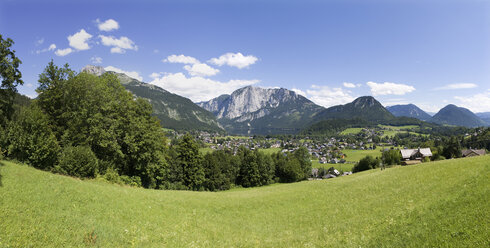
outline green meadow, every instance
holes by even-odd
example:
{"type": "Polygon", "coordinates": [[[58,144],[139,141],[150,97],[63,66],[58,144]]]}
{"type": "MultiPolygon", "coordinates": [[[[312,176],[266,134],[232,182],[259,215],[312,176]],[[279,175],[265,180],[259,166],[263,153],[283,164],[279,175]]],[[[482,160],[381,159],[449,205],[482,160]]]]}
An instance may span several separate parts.
{"type": "Polygon", "coordinates": [[[316,160],[312,160],[312,168],[323,168],[328,169],[332,167],[333,167],[338,170],[345,171],[343,172],[351,171],[355,164],[356,163],[347,163],[329,164],[331,163],[323,164],[319,163],[319,161],[315,159],[316,160]]]}
{"type": "Polygon", "coordinates": [[[99,180],[82,180],[53,174],[5,161],[0,168],[2,186],[0,186],[0,247],[490,247],[490,156],[473,158],[456,159],[378,170],[372,170],[328,180],[281,184],[249,189],[240,188],[222,192],[161,191],[115,185],[99,180]]]}
{"type": "Polygon", "coordinates": [[[362,128],[348,128],[346,129],[340,133],[342,135],[357,134],[361,132],[362,128]]]}
{"type": "Polygon", "coordinates": [[[377,148],[373,150],[362,150],[346,149],[342,150],[342,154],[343,152],[346,156],[344,159],[349,162],[359,162],[359,160],[369,155],[373,157],[381,157],[382,153],[381,154],[380,148],[377,148]]]}

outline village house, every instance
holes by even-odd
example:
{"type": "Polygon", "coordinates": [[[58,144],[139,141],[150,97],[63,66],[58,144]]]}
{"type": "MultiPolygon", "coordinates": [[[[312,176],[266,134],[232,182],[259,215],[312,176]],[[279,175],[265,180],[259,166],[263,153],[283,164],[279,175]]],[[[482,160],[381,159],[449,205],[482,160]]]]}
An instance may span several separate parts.
{"type": "Polygon", "coordinates": [[[469,157],[485,155],[486,153],[485,149],[464,149],[466,150],[462,150],[462,157],[469,157]]]}
{"type": "Polygon", "coordinates": [[[400,149],[400,151],[402,156],[402,160],[408,161],[411,160],[416,160],[421,161],[423,158],[428,157],[430,158],[432,155],[430,148],[420,148],[416,149],[400,149]]]}

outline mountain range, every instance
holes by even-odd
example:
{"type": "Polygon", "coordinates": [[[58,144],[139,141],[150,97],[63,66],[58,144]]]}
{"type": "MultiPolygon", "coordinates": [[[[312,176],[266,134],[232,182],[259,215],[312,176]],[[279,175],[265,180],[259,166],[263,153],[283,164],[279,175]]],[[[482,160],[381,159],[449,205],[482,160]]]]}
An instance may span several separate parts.
{"type": "Polygon", "coordinates": [[[235,91],[230,95],[223,95],[206,102],[196,103],[201,107],[213,113],[225,130],[231,133],[246,134],[256,133],[258,134],[281,133],[295,133],[305,127],[313,121],[315,114],[322,110],[323,108],[304,97],[284,88],[276,89],[270,89],[248,86],[235,91]]]}
{"type": "Polygon", "coordinates": [[[428,121],[439,124],[443,124],[470,127],[488,126],[489,124],[481,119],[476,115],[472,112],[466,108],[458,107],[452,104],[449,104],[443,108],[428,121]]]}
{"type": "MultiPolygon", "coordinates": [[[[292,134],[308,128],[316,124],[316,130],[327,127],[346,125],[354,125],[361,120],[369,124],[378,123],[387,124],[422,123],[418,120],[445,125],[456,125],[469,127],[488,126],[489,124],[465,108],[449,105],[442,109],[432,117],[413,104],[390,106],[386,108],[372,96],[362,96],[350,103],[325,108],[314,103],[305,97],[285,88],[264,88],[249,86],[238,89],[229,95],[222,95],[208,101],[195,103],[189,99],[169,92],[157,86],[145,83],[121,73],[107,72],[100,66],[86,66],[81,70],[99,76],[105,73],[115,74],[120,80],[123,86],[137,97],[141,97],[149,100],[153,107],[155,116],[161,120],[162,126],[179,131],[199,130],[204,131],[221,132],[225,131],[232,134],[292,134]],[[348,121],[333,122],[328,120],[346,120],[348,121]]],[[[489,113],[483,113],[482,117],[490,117],[489,113]]]]}
{"type": "Polygon", "coordinates": [[[99,76],[105,73],[115,74],[118,78],[123,86],[137,97],[147,99],[153,107],[153,113],[160,121],[163,127],[180,131],[189,131],[194,130],[218,132],[224,132],[213,114],[203,109],[195,104],[189,99],[169,92],[157,86],[139,81],[126,75],[126,74],[109,71],[106,72],[103,67],[88,65],[83,68],[82,72],[90,73],[99,76]]]}
{"type": "Polygon", "coordinates": [[[420,120],[427,121],[433,117],[415,105],[413,104],[408,104],[406,105],[399,105],[389,106],[385,108],[393,114],[393,115],[398,117],[400,116],[411,117],[419,119],[420,120]]]}

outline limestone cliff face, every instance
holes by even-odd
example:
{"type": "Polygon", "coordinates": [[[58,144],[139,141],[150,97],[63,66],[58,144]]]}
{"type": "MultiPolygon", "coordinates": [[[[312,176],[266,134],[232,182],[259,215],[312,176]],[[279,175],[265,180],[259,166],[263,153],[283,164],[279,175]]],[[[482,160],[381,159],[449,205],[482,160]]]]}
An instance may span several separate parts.
{"type": "Polygon", "coordinates": [[[106,72],[103,67],[100,66],[88,65],[84,67],[83,67],[81,71],[84,72],[98,76],[100,76],[104,74],[106,72]]]}
{"type": "Polygon", "coordinates": [[[312,116],[324,108],[315,104],[304,97],[284,88],[264,88],[248,86],[235,91],[230,95],[223,95],[206,102],[200,102],[198,105],[214,114],[220,122],[228,131],[238,133],[244,133],[245,128],[250,133],[277,133],[287,129],[289,131],[301,128],[312,120],[312,116]]]}
{"type": "MultiPolygon", "coordinates": [[[[218,119],[224,118],[229,119],[233,119],[256,112],[258,112],[258,117],[262,117],[268,113],[263,109],[273,109],[278,107],[282,104],[293,102],[298,102],[310,101],[305,98],[296,94],[295,92],[283,88],[277,89],[269,89],[249,86],[237,90],[230,95],[223,95],[206,102],[200,102],[198,105],[215,114],[218,119]]],[[[246,119],[241,118],[244,122],[246,119]]],[[[254,118],[251,115],[250,118],[254,118]]]]}

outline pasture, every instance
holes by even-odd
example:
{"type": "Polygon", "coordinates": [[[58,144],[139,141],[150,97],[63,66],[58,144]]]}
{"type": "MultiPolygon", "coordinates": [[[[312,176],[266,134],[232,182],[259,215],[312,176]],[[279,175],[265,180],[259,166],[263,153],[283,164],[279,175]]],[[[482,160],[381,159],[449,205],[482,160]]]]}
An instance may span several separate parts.
{"type": "Polygon", "coordinates": [[[2,183],[0,187],[0,247],[488,247],[490,243],[489,235],[490,221],[490,156],[448,160],[402,167],[398,166],[384,170],[372,170],[327,180],[273,185],[259,188],[239,189],[216,193],[202,192],[152,190],[115,185],[99,180],[82,180],[53,174],[22,165],[6,162],[0,168],[2,183]]]}

